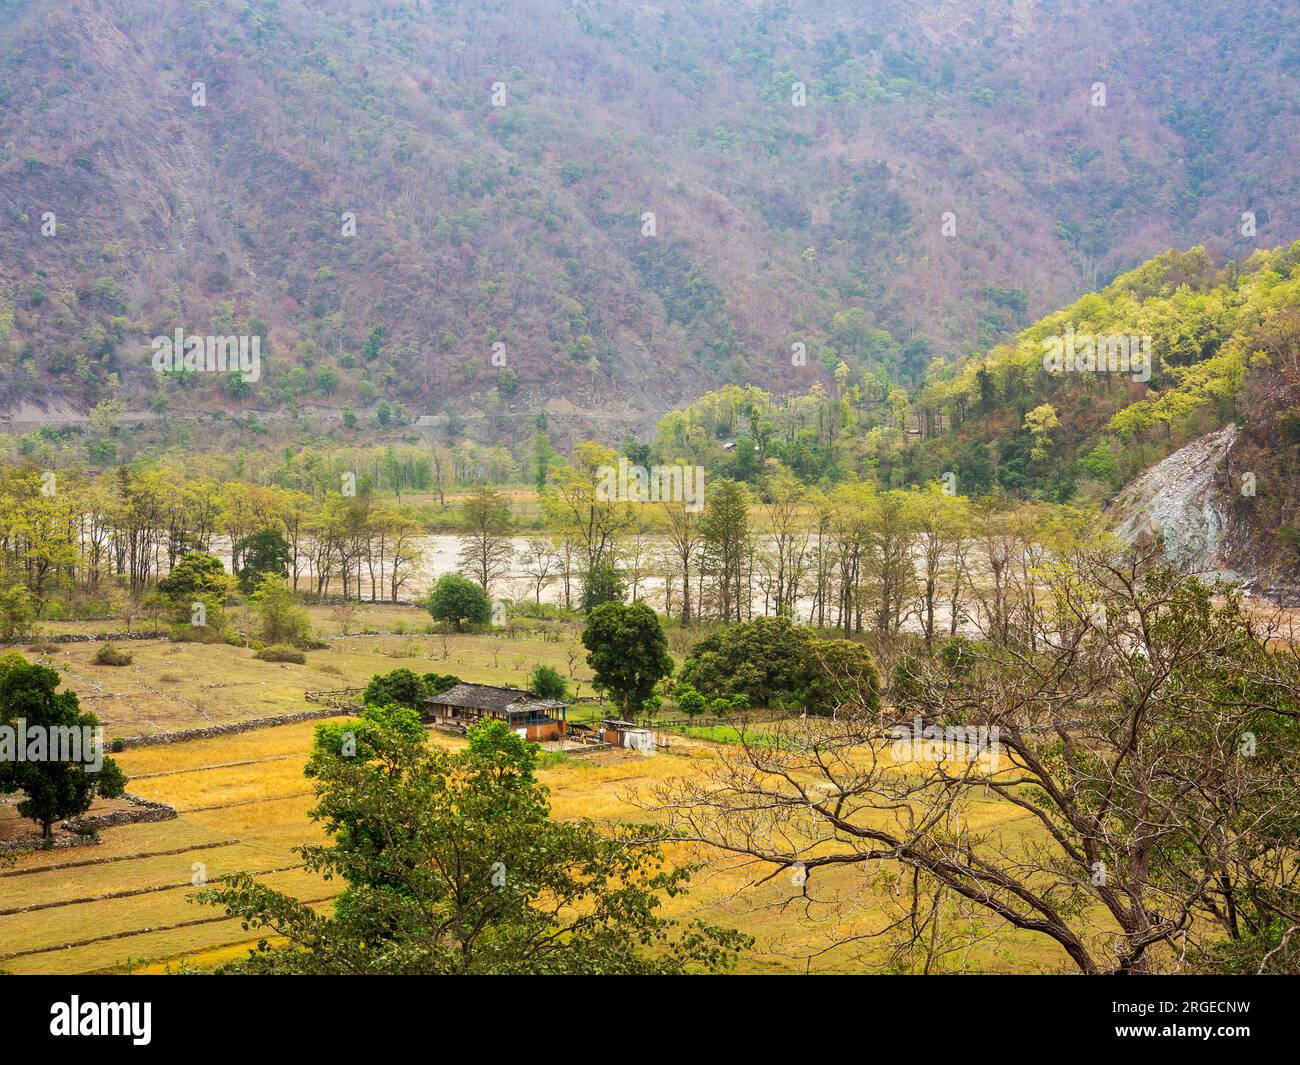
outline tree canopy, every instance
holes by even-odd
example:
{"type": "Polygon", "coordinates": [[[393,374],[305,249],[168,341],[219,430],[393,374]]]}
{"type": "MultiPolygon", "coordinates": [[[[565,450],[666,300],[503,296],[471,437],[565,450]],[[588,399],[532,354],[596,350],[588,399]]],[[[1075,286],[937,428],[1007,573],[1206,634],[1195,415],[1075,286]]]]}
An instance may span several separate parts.
{"type": "Polygon", "coordinates": [[[225,966],[225,971],[258,974],[645,974],[720,970],[729,967],[748,937],[696,921],[684,925],[659,913],[664,899],[685,891],[693,871],[690,865],[669,866],[651,825],[600,828],[589,821],[552,821],[545,788],[536,780],[537,747],[523,741],[502,722],[490,721],[469,729],[469,746],[459,754],[429,746],[407,710],[369,708],[363,721],[322,727],[308,769],[319,799],[312,815],[322,824],[331,842],[301,848],[307,869],[341,878],[347,886],[328,915],[258,882],[247,873],[236,874],[197,895],[266,936],[245,960],[225,966]]]}
{"type": "Polygon", "coordinates": [[[113,759],[103,756],[103,741],[96,715],[81,710],[76,694],[70,690],[56,691],[62,679],[57,671],[41,666],[10,661],[0,674],[0,725],[6,726],[0,745],[16,745],[18,735],[27,736],[27,749],[0,751],[0,791],[22,792],[26,797],[16,807],[22,816],[39,822],[44,840],[52,840],[54,823],[84,814],[97,797],[116,798],[122,794],[127,780],[113,759]],[[56,749],[56,735],[70,736],[76,732],[75,749],[64,742],[56,749]],[[39,751],[32,746],[39,737],[39,751]]]}
{"type": "Polygon", "coordinates": [[[608,602],[597,607],[589,614],[582,638],[598,686],[609,693],[621,706],[625,715],[641,711],[654,697],[655,687],[661,679],[671,675],[674,667],[661,622],[657,614],[643,602],[632,603],[608,602]]]}

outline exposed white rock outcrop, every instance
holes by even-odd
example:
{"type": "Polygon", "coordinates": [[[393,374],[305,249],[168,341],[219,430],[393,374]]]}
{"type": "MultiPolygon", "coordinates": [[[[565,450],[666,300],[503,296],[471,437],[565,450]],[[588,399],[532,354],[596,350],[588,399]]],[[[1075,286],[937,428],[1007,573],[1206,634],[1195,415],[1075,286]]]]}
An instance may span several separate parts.
{"type": "Polygon", "coordinates": [[[1184,570],[1212,578],[1217,576],[1253,587],[1259,575],[1242,571],[1243,548],[1249,540],[1249,529],[1244,528],[1229,503],[1228,493],[1233,489],[1229,469],[1232,452],[1241,431],[1233,425],[1198,438],[1164,459],[1125,487],[1108,508],[1120,537],[1129,543],[1143,547],[1158,543],[1166,560],[1184,570]]]}

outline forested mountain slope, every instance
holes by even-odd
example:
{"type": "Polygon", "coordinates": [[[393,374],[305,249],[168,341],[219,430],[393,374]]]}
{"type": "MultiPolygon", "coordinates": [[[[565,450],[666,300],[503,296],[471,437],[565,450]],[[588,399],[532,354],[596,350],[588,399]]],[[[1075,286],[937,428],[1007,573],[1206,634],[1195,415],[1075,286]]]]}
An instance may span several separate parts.
{"type": "Polygon", "coordinates": [[[482,439],[508,436],[546,404],[569,420],[605,411],[611,436],[727,380],[798,391],[840,361],[878,380],[918,385],[931,361],[986,348],[1042,314],[1166,247],[1203,243],[1220,258],[1300,237],[1280,205],[1296,201],[1298,11],[1287,2],[1088,5],[1054,3],[671,0],[660,2],[285,0],[2,0],[0,17],[0,408],[24,398],[80,410],[113,395],[129,410],[278,412],[313,404],[371,412],[385,401],[399,418],[445,411],[482,439]],[[149,338],[181,327],[190,333],[263,335],[264,373],[252,384],[206,375],[160,379],[149,364],[149,338]],[[791,344],[807,344],[808,367],[791,366],[791,344]]]}
{"type": "Polygon", "coordinates": [[[1239,570],[1264,583],[1294,583],[1300,556],[1300,242],[1220,265],[1203,248],[1167,252],[1035,322],[1013,340],[949,366],[936,365],[921,389],[887,388],[841,363],[828,388],[816,383],[804,393],[780,397],[752,387],[715,390],[661,420],[653,452],[661,459],[701,462],[714,474],[759,483],[775,466],[784,466],[807,486],[862,478],[882,487],[904,487],[942,481],[950,491],[970,496],[997,494],[1062,503],[1106,503],[1139,476],[1117,513],[1137,533],[1155,521],[1178,559],[1200,558],[1206,570],[1239,570]],[[1205,435],[1222,431],[1212,447],[1205,435]],[[718,444],[737,436],[734,449],[718,444]]]}

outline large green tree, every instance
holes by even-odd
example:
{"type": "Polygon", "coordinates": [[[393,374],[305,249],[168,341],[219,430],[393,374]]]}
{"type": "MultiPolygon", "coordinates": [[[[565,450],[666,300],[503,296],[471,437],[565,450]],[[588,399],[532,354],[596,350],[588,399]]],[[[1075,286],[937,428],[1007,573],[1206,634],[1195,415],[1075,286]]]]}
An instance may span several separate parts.
{"type": "Polygon", "coordinates": [[[233,580],[225,571],[221,560],[212,555],[199,552],[186,552],[167,575],[157,583],[156,592],[163,605],[169,609],[173,622],[182,625],[201,619],[200,625],[219,632],[223,624],[223,607],[233,588],[233,580]],[[204,605],[202,612],[196,613],[195,603],[204,605]]]}
{"type": "Polygon", "coordinates": [[[484,589],[478,584],[456,573],[447,573],[440,578],[430,593],[425,605],[433,618],[461,628],[473,624],[487,624],[491,619],[491,607],[484,589]]]}
{"type": "Polygon", "coordinates": [[[158,581],[157,590],[172,601],[185,604],[212,596],[223,596],[229,591],[230,583],[221,560],[212,555],[199,552],[186,552],[167,576],[158,581]]]}
{"type": "Polygon", "coordinates": [[[525,743],[500,721],[470,729],[468,749],[457,753],[429,745],[411,710],[369,707],[363,720],[322,728],[308,769],[319,799],[313,812],[332,842],[301,849],[307,869],[340,878],[348,885],[328,915],[239,873],[197,896],[267,935],[246,960],[226,967],[230,972],[287,974],[624,974],[673,973],[726,968],[747,940],[742,935],[694,922],[684,927],[658,913],[664,896],[683,892],[693,868],[668,866],[649,826],[597,827],[591,822],[551,821],[546,789],[535,778],[537,746],[525,743]]]}
{"type": "Polygon", "coordinates": [[[809,627],[796,625],[787,617],[761,617],[724,627],[698,642],[680,670],[680,681],[710,698],[742,695],[757,707],[798,706],[813,712],[827,712],[845,704],[874,711],[878,706],[880,681],[874,660],[867,647],[849,640],[823,640],[809,627]]]}
{"type": "Polygon", "coordinates": [[[232,555],[241,562],[238,574],[240,589],[247,594],[253,592],[263,574],[270,573],[284,578],[288,577],[291,558],[291,545],[277,529],[266,528],[236,541],[232,555]]]}
{"type": "Polygon", "coordinates": [[[594,670],[596,684],[619,702],[625,715],[639,711],[653,695],[656,684],[663,678],[671,675],[674,666],[659,616],[644,602],[633,603],[609,602],[596,607],[589,616],[581,641],[588,651],[587,660],[594,670]]]}
{"type": "Polygon", "coordinates": [[[96,732],[100,723],[94,714],[81,711],[76,694],[69,690],[55,692],[61,679],[57,671],[41,666],[9,661],[0,676],[0,725],[6,730],[0,737],[0,792],[22,792],[26,797],[17,806],[18,813],[41,824],[43,839],[52,840],[54,823],[86,813],[97,796],[112,798],[121,796],[127,780],[112,758],[103,757],[102,736],[96,732]],[[79,737],[80,751],[54,742],[55,729],[70,737],[74,729],[79,737]],[[24,750],[18,751],[19,735],[26,738],[24,750]],[[39,737],[40,747],[33,746],[39,737]]]}

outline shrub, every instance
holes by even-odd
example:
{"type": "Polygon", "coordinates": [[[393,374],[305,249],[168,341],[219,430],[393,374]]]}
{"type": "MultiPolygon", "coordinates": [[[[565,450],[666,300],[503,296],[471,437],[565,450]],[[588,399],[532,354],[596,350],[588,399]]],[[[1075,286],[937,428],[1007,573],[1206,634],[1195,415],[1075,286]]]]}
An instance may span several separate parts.
{"type": "Polygon", "coordinates": [[[93,659],[94,664],[119,667],[131,665],[133,659],[132,654],[121,650],[110,643],[99,647],[93,659]]]}
{"type": "Polygon", "coordinates": [[[544,699],[562,700],[567,697],[567,683],[557,670],[550,666],[543,664],[538,664],[534,669],[530,678],[529,690],[534,694],[544,699]]]}
{"type": "Polygon", "coordinates": [[[311,637],[309,617],[283,578],[274,573],[263,573],[257,580],[256,590],[251,597],[260,615],[262,640],[269,644],[288,644],[303,646],[310,642],[311,637]]]}
{"type": "Polygon", "coordinates": [[[284,662],[298,664],[305,664],[305,656],[302,651],[290,646],[280,645],[273,645],[256,652],[253,657],[260,660],[272,662],[284,662]]]}
{"type": "MultiPolygon", "coordinates": [[[[174,642],[225,643],[226,639],[220,626],[207,625],[193,625],[186,622],[171,626],[169,631],[170,639],[174,642]]],[[[211,611],[208,618],[211,619],[211,611]]]]}

